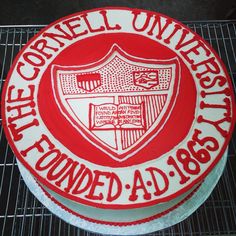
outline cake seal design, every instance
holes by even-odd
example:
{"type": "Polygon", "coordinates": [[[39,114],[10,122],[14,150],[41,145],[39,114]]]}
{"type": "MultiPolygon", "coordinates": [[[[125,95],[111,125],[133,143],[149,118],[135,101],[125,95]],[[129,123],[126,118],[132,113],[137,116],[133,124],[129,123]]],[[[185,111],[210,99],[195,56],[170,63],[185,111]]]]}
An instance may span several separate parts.
{"type": "Polygon", "coordinates": [[[2,109],[4,129],[10,144],[18,159],[38,181],[52,191],[78,203],[108,209],[127,209],[144,207],[169,201],[185,193],[203,180],[220,160],[229,142],[235,121],[235,102],[231,82],[223,64],[212,48],[197,35],[180,23],[161,14],[143,10],[120,8],[103,8],[77,13],[58,20],[44,29],[28,43],[15,59],[4,87],[2,109]]]}

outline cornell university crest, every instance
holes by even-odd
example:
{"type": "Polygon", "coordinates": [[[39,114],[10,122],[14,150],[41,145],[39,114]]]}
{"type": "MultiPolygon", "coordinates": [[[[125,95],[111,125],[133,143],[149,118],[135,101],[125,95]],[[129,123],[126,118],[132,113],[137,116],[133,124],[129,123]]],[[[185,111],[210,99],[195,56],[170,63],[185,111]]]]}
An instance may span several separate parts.
{"type": "Polygon", "coordinates": [[[19,160],[38,182],[60,196],[78,203],[108,209],[122,209],[145,207],[175,199],[193,189],[206,177],[221,158],[226,149],[232,133],[235,120],[235,102],[231,83],[224,66],[219,58],[207,43],[180,23],[161,14],[142,10],[121,8],[105,8],[78,13],[61,19],[50,25],[30,40],[14,61],[4,86],[2,109],[4,129],[12,149],[19,160]]]}
{"type": "Polygon", "coordinates": [[[109,52],[100,60],[89,65],[77,66],[65,66],[53,65],[52,70],[52,77],[55,97],[62,112],[71,123],[92,143],[115,159],[121,161],[128,158],[132,153],[137,151],[136,145],[143,146],[159,133],[159,130],[163,128],[174,105],[178,89],[179,81],[179,64],[177,58],[166,60],[158,60],[139,58],[128,54],[116,45],[113,45],[109,52]]]}

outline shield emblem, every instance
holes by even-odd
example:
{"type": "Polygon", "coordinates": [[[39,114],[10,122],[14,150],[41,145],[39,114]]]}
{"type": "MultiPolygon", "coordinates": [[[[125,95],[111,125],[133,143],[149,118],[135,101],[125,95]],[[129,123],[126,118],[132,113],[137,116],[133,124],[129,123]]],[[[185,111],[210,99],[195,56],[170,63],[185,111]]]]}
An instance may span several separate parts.
{"type": "Polygon", "coordinates": [[[166,60],[161,60],[142,58],[127,53],[117,45],[114,45],[105,56],[98,61],[88,65],[71,65],[67,66],[57,65],[53,65],[51,70],[54,95],[60,110],[65,117],[83,136],[87,140],[115,160],[119,161],[123,161],[132,156],[148,144],[163,128],[170,115],[175,103],[179,87],[179,75],[180,71],[178,59],[174,58],[166,60]]]}

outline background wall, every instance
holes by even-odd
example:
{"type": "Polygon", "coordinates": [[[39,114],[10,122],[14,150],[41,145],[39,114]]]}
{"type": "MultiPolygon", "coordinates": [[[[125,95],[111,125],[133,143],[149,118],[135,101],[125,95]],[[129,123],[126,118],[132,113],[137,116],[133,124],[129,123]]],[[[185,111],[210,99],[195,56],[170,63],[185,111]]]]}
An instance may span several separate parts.
{"type": "Polygon", "coordinates": [[[209,20],[216,19],[214,20],[225,19],[236,19],[236,15],[235,11],[236,7],[236,0],[109,0],[55,0],[0,0],[0,25],[9,24],[48,24],[61,17],[78,11],[99,7],[110,6],[124,6],[136,8],[141,8],[160,12],[170,16],[181,21],[186,20],[209,20]]]}

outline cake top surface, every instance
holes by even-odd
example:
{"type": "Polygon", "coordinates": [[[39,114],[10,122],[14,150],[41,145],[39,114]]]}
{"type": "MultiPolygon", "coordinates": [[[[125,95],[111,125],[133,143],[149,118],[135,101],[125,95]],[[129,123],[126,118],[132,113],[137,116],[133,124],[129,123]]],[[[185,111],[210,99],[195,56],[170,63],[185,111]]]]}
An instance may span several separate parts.
{"type": "Polygon", "coordinates": [[[235,102],[231,82],[224,65],[211,47],[198,36],[181,23],[161,14],[143,10],[123,8],[104,8],[77,13],[63,18],[51,24],[30,40],[17,56],[12,66],[4,87],[2,109],[4,129],[11,146],[18,159],[38,181],[56,193],[76,202],[101,208],[125,209],[149,206],[176,198],[201,182],[221,158],[231,137],[235,120],[235,102]]]}

